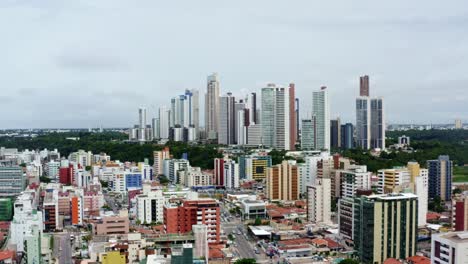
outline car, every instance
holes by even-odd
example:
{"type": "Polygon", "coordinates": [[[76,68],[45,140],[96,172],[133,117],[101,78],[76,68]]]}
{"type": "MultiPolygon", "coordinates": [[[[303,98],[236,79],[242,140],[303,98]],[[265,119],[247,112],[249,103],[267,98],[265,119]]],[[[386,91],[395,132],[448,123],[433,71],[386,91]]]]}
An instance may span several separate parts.
{"type": "Polygon", "coordinates": [[[254,250],[255,254],[260,254],[260,251],[257,249],[254,250]]]}

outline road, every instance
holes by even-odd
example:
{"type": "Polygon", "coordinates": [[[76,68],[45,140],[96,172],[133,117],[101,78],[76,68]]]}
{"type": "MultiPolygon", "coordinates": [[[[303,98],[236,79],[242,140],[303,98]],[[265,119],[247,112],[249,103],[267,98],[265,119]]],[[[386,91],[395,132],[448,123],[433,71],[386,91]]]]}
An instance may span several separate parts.
{"type": "Polygon", "coordinates": [[[255,240],[245,235],[248,233],[242,221],[237,217],[231,215],[221,202],[221,211],[222,215],[227,215],[226,222],[222,221],[221,226],[222,229],[226,235],[233,234],[235,235],[234,243],[231,247],[233,248],[233,253],[235,253],[236,257],[243,258],[251,258],[256,259],[258,263],[264,262],[266,259],[265,254],[259,247],[260,254],[255,253],[256,244],[255,240]]]}
{"type": "Polygon", "coordinates": [[[59,234],[54,234],[54,249],[53,251],[54,257],[58,259],[58,263],[61,264],[69,264],[73,263],[72,260],[72,252],[70,240],[70,235],[67,233],[57,233],[59,234]]]}

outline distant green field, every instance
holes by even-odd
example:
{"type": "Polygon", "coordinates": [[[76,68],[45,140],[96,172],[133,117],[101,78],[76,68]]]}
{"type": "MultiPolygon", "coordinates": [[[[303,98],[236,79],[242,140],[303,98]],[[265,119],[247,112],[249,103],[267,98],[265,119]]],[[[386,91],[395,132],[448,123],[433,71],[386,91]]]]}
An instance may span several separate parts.
{"type": "Polygon", "coordinates": [[[453,168],[453,177],[452,181],[455,182],[468,182],[468,166],[458,166],[453,168]]]}

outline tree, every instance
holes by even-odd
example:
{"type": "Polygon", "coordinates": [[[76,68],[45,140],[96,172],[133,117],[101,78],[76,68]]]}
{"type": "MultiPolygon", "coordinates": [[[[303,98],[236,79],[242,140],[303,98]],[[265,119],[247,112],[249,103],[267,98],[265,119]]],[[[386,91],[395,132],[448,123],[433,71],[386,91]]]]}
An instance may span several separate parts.
{"type": "Polygon", "coordinates": [[[255,220],[254,225],[257,226],[261,225],[262,224],[262,220],[261,219],[257,217],[255,220]]]}
{"type": "Polygon", "coordinates": [[[255,259],[247,258],[242,258],[244,259],[240,259],[234,262],[234,264],[256,264],[256,260],[255,259]]]}
{"type": "Polygon", "coordinates": [[[47,177],[43,176],[40,177],[40,182],[46,183],[50,183],[51,181],[52,180],[47,177]]]}
{"type": "Polygon", "coordinates": [[[358,261],[354,259],[348,259],[350,258],[346,259],[345,259],[338,263],[341,264],[359,264],[359,261],[358,261]]]}

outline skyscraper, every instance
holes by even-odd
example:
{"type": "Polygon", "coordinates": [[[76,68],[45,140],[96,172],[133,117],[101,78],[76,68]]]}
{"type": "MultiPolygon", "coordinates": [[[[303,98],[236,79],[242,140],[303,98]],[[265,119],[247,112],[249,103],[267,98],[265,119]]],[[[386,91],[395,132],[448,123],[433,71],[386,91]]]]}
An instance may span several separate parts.
{"type": "Polygon", "coordinates": [[[232,93],[228,93],[224,96],[220,97],[220,106],[218,126],[218,144],[228,145],[235,144],[236,139],[235,134],[235,98],[232,93]]]}
{"type": "Polygon", "coordinates": [[[373,149],[378,148],[384,150],[385,148],[385,119],[383,102],[383,98],[369,98],[370,91],[369,88],[369,76],[364,76],[360,78],[360,95],[356,100],[356,138],[357,146],[364,149],[373,149]]]}
{"type": "Polygon", "coordinates": [[[382,264],[387,258],[405,259],[416,254],[417,227],[417,195],[407,193],[397,194],[362,196],[354,199],[354,248],[361,263],[373,263],[382,264]]]}
{"type": "Polygon", "coordinates": [[[330,108],[327,87],[323,86],[319,91],[313,92],[313,114],[316,119],[316,129],[315,127],[316,137],[315,148],[319,150],[324,149],[330,150],[330,108]]]}
{"type": "Polygon", "coordinates": [[[212,73],[214,74],[208,76],[207,81],[207,91],[205,97],[205,129],[209,140],[210,139],[217,139],[219,116],[219,102],[220,86],[219,77],[217,73],[212,73]]]}
{"type": "Polygon", "coordinates": [[[254,91],[253,94],[252,92],[248,98],[248,100],[249,116],[249,123],[257,124],[258,123],[257,116],[257,95],[254,91]]]}
{"type": "Polygon", "coordinates": [[[311,117],[313,118],[307,119],[302,119],[301,143],[301,150],[311,150],[315,149],[316,136],[315,131],[316,124],[315,121],[315,116],[311,117]]]}
{"type": "Polygon", "coordinates": [[[341,130],[340,134],[341,138],[341,148],[344,149],[349,149],[353,148],[354,144],[354,128],[353,124],[349,123],[347,123],[342,125],[341,126],[341,130]]]}
{"type": "Polygon", "coordinates": [[[279,87],[274,84],[268,84],[266,88],[262,88],[262,105],[261,110],[262,138],[264,145],[277,149],[288,150],[291,148],[289,132],[290,134],[290,117],[289,98],[290,94],[287,89],[283,87],[279,87]]]}
{"type": "Polygon", "coordinates": [[[341,123],[339,118],[338,118],[334,120],[330,120],[330,141],[331,147],[336,149],[341,147],[341,123]]]}
{"type": "Polygon", "coordinates": [[[295,84],[290,82],[288,91],[289,95],[289,146],[290,151],[295,149],[295,144],[297,140],[297,124],[295,102],[295,84]]]}
{"type": "Polygon", "coordinates": [[[146,140],[145,135],[146,135],[145,131],[147,122],[146,115],[146,108],[139,108],[139,125],[138,140],[140,141],[144,141],[146,140]]]}
{"type": "Polygon", "coordinates": [[[429,198],[435,198],[436,196],[440,197],[444,201],[451,201],[452,185],[452,175],[453,163],[448,156],[440,155],[437,160],[428,160],[427,163],[429,183],[429,198]]]}
{"type": "Polygon", "coordinates": [[[369,76],[367,75],[365,75],[360,77],[360,96],[369,96],[369,76]]]}
{"type": "Polygon", "coordinates": [[[169,138],[169,134],[170,120],[171,116],[170,111],[167,107],[164,106],[159,108],[159,114],[158,112],[159,118],[159,135],[161,139],[167,139],[169,138]]]}
{"type": "Polygon", "coordinates": [[[374,98],[370,100],[371,108],[371,127],[370,142],[371,148],[375,149],[376,148],[385,149],[385,124],[384,117],[383,98],[374,98]]]}

